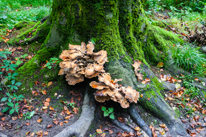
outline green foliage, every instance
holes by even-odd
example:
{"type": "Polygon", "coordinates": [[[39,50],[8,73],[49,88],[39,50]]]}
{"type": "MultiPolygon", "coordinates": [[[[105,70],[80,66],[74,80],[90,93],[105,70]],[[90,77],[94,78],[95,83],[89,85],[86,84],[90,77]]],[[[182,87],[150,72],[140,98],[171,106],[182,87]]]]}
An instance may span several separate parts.
{"type": "Polygon", "coordinates": [[[106,107],[102,107],[102,111],[104,112],[104,117],[105,117],[109,116],[111,119],[115,119],[114,112],[113,114],[114,108],[109,108],[107,109],[106,107]]]}
{"type": "Polygon", "coordinates": [[[174,60],[175,61],[170,64],[174,63],[177,67],[183,68],[183,69],[195,74],[197,74],[204,75],[205,71],[205,70],[204,66],[206,61],[205,56],[205,55],[199,52],[198,48],[193,47],[189,45],[183,45],[185,46],[177,45],[172,49],[172,56],[174,60]]]}
{"type": "Polygon", "coordinates": [[[71,107],[74,108],[75,107],[75,103],[74,102],[72,103],[67,104],[67,107],[71,107]]]}
{"type": "Polygon", "coordinates": [[[7,97],[3,97],[1,100],[1,102],[6,102],[7,106],[2,110],[2,112],[6,112],[6,111],[10,110],[9,113],[10,115],[14,113],[15,112],[19,113],[18,112],[19,108],[19,103],[17,103],[21,100],[23,100],[24,96],[22,95],[17,96],[16,94],[10,95],[12,94],[6,93],[7,97]]]}
{"type": "Polygon", "coordinates": [[[61,61],[57,58],[50,58],[50,62],[49,60],[46,64],[46,67],[50,69],[53,67],[56,68],[58,63],[61,61]]]}
{"type": "Polygon", "coordinates": [[[193,83],[194,83],[194,76],[188,75],[187,76],[183,76],[179,77],[183,80],[183,86],[187,89],[183,92],[185,93],[183,94],[190,95],[190,98],[192,98],[196,97],[200,99],[201,99],[202,94],[201,93],[200,89],[196,87],[195,87],[193,83]]]}
{"type": "MultiPolygon", "coordinates": [[[[0,68],[2,68],[6,70],[6,73],[0,72],[0,77],[2,81],[4,77],[5,78],[9,80],[10,81],[11,79],[11,85],[8,85],[6,86],[12,90],[18,90],[18,88],[21,84],[21,82],[17,82],[15,81],[16,77],[19,74],[15,72],[16,68],[17,67],[18,67],[17,63],[15,64],[13,64],[11,60],[7,60],[7,57],[12,54],[11,52],[7,51],[0,51],[0,60],[1,66],[0,68]],[[11,71],[14,71],[12,74],[11,71]]],[[[0,83],[0,90],[4,89],[3,88],[3,87],[0,83]]],[[[25,58],[25,55],[23,55],[22,58],[25,58]]]]}
{"type": "Polygon", "coordinates": [[[25,113],[27,114],[23,114],[25,120],[28,119],[30,119],[34,116],[35,112],[36,111],[33,111],[29,112],[25,113]]]}

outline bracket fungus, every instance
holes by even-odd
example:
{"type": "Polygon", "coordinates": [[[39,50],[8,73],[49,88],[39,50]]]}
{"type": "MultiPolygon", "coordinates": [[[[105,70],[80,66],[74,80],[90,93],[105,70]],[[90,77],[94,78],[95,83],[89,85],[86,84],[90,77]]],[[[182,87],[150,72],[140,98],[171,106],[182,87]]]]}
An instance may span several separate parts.
{"type": "Polygon", "coordinates": [[[142,62],[137,60],[135,60],[133,65],[132,65],[134,68],[135,75],[136,75],[138,80],[141,81],[139,80],[143,80],[143,76],[145,76],[141,74],[140,71],[140,69],[141,71],[140,66],[142,62]]]}
{"type": "Polygon", "coordinates": [[[77,83],[84,81],[84,76],[88,78],[92,78],[97,76],[99,73],[104,72],[104,68],[103,66],[107,60],[107,52],[102,50],[96,53],[93,52],[94,48],[94,44],[91,42],[90,41],[87,45],[83,42],[82,41],[81,45],[73,45],[69,44],[69,50],[65,50],[61,53],[60,57],[63,61],[59,64],[60,68],[59,75],[63,75],[66,74],[66,82],[67,80],[69,85],[74,85],[77,83]]]}
{"type": "Polygon", "coordinates": [[[90,84],[91,87],[97,89],[97,91],[93,94],[95,95],[95,99],[99,102],[104,102],[110,100],[110,99],[116,102],[120,103],[121,107],[124,108],[128,108],[130,103],[135,102],[136,104],[139,98],[139,92],[138,92],[131,87],[128,86],[127,88],[122,86],[121,84],[118,84],[118,81],[120,81],[123,79],[116,79],[113,81],[109,73],[102,73],[98,75],[98,78],[99,82],[93,81],[90,84]]]}

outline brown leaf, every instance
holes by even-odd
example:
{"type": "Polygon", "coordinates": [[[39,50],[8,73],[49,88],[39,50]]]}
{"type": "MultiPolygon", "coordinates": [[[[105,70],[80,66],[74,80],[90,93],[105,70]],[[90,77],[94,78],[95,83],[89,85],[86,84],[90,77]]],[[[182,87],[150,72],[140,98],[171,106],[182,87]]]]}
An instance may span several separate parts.
{"type": "Polygon", "coordinates": [[[49,133],[48,132],[44,132],[44,136],[47,136],[49,133]]]}
{"type": "Polygon", "coordinates": [[[54,108],[50,106],[49,109],[49,110],[53,111],[54,109],[54,108]]]}
{"type": "Polygon", "coordinates": [[[52,100],[50,98],[46,98],[46,102],[50,102],[52,100]]]}
{"type": "Polygon", "coordinates": [[[137,137],[138,136],[142,135],[142,133],[138,131],[136,133],[137,137]]]}
{"type": "Polygon", "coordinates": [[[43,136],[43,130],[39,130],[36,134],[39,136],[43,136]]]}
{"type": "Polygon", "coordinates": [[[33,96],[36,92],[37,91],[32,91],[33,96]]]}
{"type": "Polygon", "coordinates": [[[180,120],[184,123],[186,123],[188,121],[185,119],[180,120]]]}
{"type": "Polygon", "coordinates": [[[28,122],[25,124],[28,126],[31,124],[28,122]]]}
{"type": "Polygon", "coordinates": [[[47,84],[48,87],[52,85],[54,83],[52,81],[47,84]]]}
{"type": "Polygon", "coordinates": [[[99,135],[100,133],[101,135],[102,131],[101,129],[97,129],[96,131],[99,135]]]}
{"type": "Polygon", "coordinates": [[[15,120],[13,121],[17,120],[17,117],[12,117],[12,120],[15,120]]]}
{"type": "Polygon", "coordinates": [[[49,106],[49,102],[44,102],[44,106],[48,107],[49,106]]]}
{"type": "Polygon", "coordinates": [[[162,128],[166,128],[166,125],[164,124],[160,124],[158,125],[162,128]]]}
{"type": "Polygon", "coordinates": [[[47,129],[52,127],[51,123],[50,125],[47,126],[47,129]]]}
{"type": "Polygon", "coordinates": [[[28,134],[32,131],[27,131],[29,132],[26,132],[27,137],[28,135],[28,134]]]}
{"type": "Polygon", "coordinates": [[[61,123],[58,125],[63,126],[63,122],[59,122],[61,123]]]}
{"type": "Polygon", "coordinates": [[[141,129],[139,127],[135,127],[135,130],[138,131],[141,129]]]}
{"type": "Polygon", "coordinates": [[[109,129],[109,134],[113,134],[113,130],[109,129]]]}
{"type": "Polygon", "coordinates": [[[78,113],[78,109],[80,108],[75,108],[74,106],[73,111],[76,115],[78,113]]]}
{"type": "Polygon", "coordinates": [[[192,132],[194,133],[190,133],[190,136],[195,137],[196,135],[196,133],[192,132]]]}
{"type": "Polygon", "coordinates": [[[68,120],[72,117],[70,116],[66,116],[65,119],[68,120]]]}
{"type": "Polygon", "coordinates": [[[67,123],[69,122],[66,120],[62,122],[67,123]]]}
{"type": "Polygon", "coordinates": [[[53,122],[55,125],[59,124],[59,122],[56,118],[54,120],[53,118],[53,122]]]}
{"type": "Polygon", "coordinates": [[[41,123],[42,121],[42,119],[38,119],[37,122],[37,123],[41,123]]]}
{"type": "Polygon", "coordinates": [[[124,122],[124,118],[122,117],[118,117],[118,121],[120,122],[124,122]]]}
{"type": "Polygon", "coordinates": [[[2,121],[6,121],[4,120],[7,118],[3,117],[1,119],[2,121]]]}
{"type": "Polygon", "coordinates": [[[45,91],[44,89],[42,92],[43,95],[46,95],[47,93],[46,89],[45,91]]]}
{"type": "Polygon", "coordinates": [[[106,135],[106,133],[102,133],[101,136],[101,137],[105,137],[106,135]]]}
{"type": "Polygon", "coordinates": [[[158,68],[162,68],[164,64],[165,63],[159,62],[157,65],[158,68]]]}

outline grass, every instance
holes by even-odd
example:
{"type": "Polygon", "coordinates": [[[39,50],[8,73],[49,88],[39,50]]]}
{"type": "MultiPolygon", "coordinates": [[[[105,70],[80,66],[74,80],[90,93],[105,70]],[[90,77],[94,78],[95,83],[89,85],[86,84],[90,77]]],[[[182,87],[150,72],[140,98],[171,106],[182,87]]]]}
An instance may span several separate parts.
{"type": "Polygon", "coordinates": [[[205,56],[204,54],[200,53],[199,48],[192,47],[191,45],[187,44],[182,46],[180,45],[176,45],[172,50],[172,56],[174,60],[173,64],[174,63],[177,67],[183,68],[183,69],[192,73],[197,74],[204,75],[205,71],[206,70],[204,66],[206,61],[205,56]]]}
{"type": "Polygon", "coordinates": [[[16,23],[17,23],[20,21],[38,21],[42,19],[44,17],[48,15],[50,11],[50,7],[52,3],[52,0],[1,0],[0,3],[0,35],[5,32],[6,29],[12,29],[16,23]]]}

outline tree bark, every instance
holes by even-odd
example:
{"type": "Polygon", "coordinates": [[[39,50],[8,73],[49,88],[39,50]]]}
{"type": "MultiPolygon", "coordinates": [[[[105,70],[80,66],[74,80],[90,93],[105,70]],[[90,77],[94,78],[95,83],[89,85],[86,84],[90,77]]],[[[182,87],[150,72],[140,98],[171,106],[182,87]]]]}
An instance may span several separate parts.
{"type": "Polygon", "coordinates": [[[82,41],[86,42],[92,39],[96,42],[95,51],[106,50],[108,54],[109,61],[106,65],[106,69],[111,75],[113,79],[118,78],[124,79],[121,83],[125,86],[131,86],[144,95],[140,100],[139,103],[145,108],[165,122],[172,131],[174,131],[174,136],[178,134],[184,136],[186,132],[181,122],[176,114],[164,100],[159,92],[163,89],[161,84],[149,68],[149,64],[157,64],[158,62],[162,62],[166,64],[170,57],[169,47],[175,42],[183,42],[178,36],[163,29],[151,25],[146,17],[140,0],[79,0],[75,1],[71,0],[54,0],[51,14],[47,20],[51,23],[49,32],[42,46],[42,48],[32,60],[19,69],[20,73],[27,68],[27,71],[34,71],[33,67],[38,68],[38,64],[55,55],[59,55],[63,50],[68,49],[68,43],[80,45],[82,41]],[[135,59],[142,61],[144,65],[141,66],[145,76],[151,79],[150,84],[144,85],[137,81],[131,65],[135,59]],[[35,64],[30,62],[38,62],[35,64]]]}

